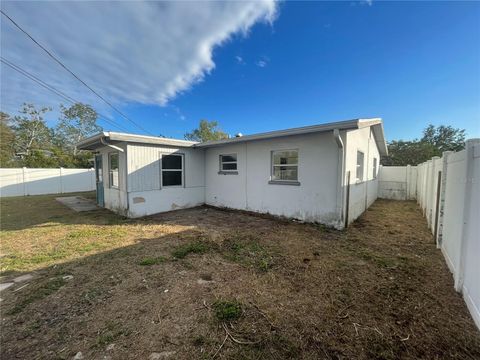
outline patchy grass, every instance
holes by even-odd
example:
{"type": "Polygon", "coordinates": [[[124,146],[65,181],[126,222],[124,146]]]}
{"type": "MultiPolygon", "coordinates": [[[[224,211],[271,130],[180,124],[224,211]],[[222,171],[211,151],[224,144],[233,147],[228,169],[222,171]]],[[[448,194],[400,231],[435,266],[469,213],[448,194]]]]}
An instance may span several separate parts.
{"type": "Polygon", "coordinates": [[[106,345],[110,344],[117,340],[120,337],[125,336],[129,336],[131,333],[131,331],[123,327],[122,324],[114,322],[107,322],[106,326],[97,337],[96,345],[102,347],[106,345]]]}
{"type": "Polygon", "coordinates": [[[49,280],[40,286],[36,288],[34,292],[30,293],[30,295],[24,298],[11,309],[7,314],[11,315],[17,314],[23,311],[25,307],[34,302],[42,300],[54,293],[64,286],[66,282],[62,277],[57,277],[49,280]]]}
{"type": "Polygon", "coordinates": [[[201,254],[205,253],[210,250],[211,246],[210,245],[204,242],[197,241],[189,243],[176,247],[172,252],[172,256],[177,259],[182,259],[186,257],[187,255],[192,254],[201,254]]]}
{"type": "Polygon", "coordinates": [[[73,358],[80,350],[85,358],[147,359],[155,352],[169,351],[174,359],[258,359],[407,359],[427,358],[480,359],[480,337],[461,296],[454,291],[452,277],[440,252],[436,249],[424,220],[413,202],[378,201],[346,231],[339,232],[322,226],[305,224],[237,211],[226,211],[203,207],[132,220],[123,218],[103,209],[76,214],[54,200],[55,196],[1,199],[2,283],[26,272],[34,272],[35,277],[23,288],[20,282],[2,292],[1,343],[0,358],[73,358]],[[61,277],[66,274],[74,276],[67,282],[61,277]]]}
{"type": "Polygon", "coordinates": [[[241,316],[242,312],[242,307],[240,303],[236,301],[218,300],[213,303],[212,305],[216,319],[220,321],[232,321],[237,320],[241,316]]]}
{"type": "Polygon", "coordinates": [[[159,264],[163,263],[167,260],[165,257],[159,256],[161,257],[149,257],[142,259],[139,263],[139,265],[144,266],[150,266],[159,264]]]}
{"type": "Polygon", "coordinates": [[[224,255],[228,260],[236,262],[248,267],[253,267],[260,271],[265,272],[269,270],[275,263],[275,258],[279,256],[272,250],[267,249],[256,237],[251,234],[244,234],[234,233],[225,240],[223,244],[224,255]]]}

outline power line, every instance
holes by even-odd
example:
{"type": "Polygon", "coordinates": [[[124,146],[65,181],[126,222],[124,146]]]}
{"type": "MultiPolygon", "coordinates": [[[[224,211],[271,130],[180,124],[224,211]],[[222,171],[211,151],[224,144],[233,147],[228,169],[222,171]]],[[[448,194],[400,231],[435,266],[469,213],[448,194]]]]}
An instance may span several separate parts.
{"type": "MultiPolygon", "coordinates": [[[[19,66],[0,56],[0,61],[11,68],[16,71],[45,88],[53,92],[57,95],[63,98],[70,103],[74,104],[79,102],[61,91],[46,83],[34,75],[23,69],[19,66]]],[[[102,114],[97,112],[98,117],[102,120],[118,129],[125,131],[129,131],[127,129],[116,123],[102,114]]]]}
{"type": "Polygon", "coordinates": [[[72,71],[56,57],[47,49],[43,46],[9,16],[2,10],[0,10],[1,14],[5,16],[10,22],[22,32],[38,46],[51,58],[56,62],[74,77],[79,81],[93,93],[113,109],[124,118],[129,121],[140,129],[144,131],[149,134],[154,136],[153,134],[131,119],[122,112],[108,101],[102,96],[93,89],[72,71]]]}
{"type": "MultiPolygon", "coordinates": [[[[72,104],[79,103],[78,101],[40,79],[19,66],[4,58],[0,56],[0,61],[14,70],[18,72],[29,79],[35,82],[39,85],[61,97],[72,104]]],[[[127,129],[120,125],[116,123],[112,120],[107,118],[106,116],[102,114],[97,112],[99,118],[112,126],[116,127],[116,128],[124,131],[128,131],[127,129]]]]}
{"type": "MultiPolygon", "coordinates": [[[[14,64],[8,60],[0,56],[0,61],[14,70],[18,72],[24,76],[35,82],[39,85],[43,87],[61,97],[72,104],[79,103],[79,102],[61,91],[46,83],[34,75],[23,69],[19,66],[14,64]]],[[[102,120],[118,129],[125,131],[129,131],[128,130],[102,114],[97,112],[98,117],[102,120]]]]}

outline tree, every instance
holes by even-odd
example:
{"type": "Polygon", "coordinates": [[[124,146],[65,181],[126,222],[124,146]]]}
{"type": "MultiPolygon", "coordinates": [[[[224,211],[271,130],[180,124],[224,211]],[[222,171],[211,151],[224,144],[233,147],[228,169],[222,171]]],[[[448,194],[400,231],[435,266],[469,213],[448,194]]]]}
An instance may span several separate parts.
{"type": "Polygon", "coordinates": [[[69,151],[75,156],[77,156],[78,150],[77,152],[76,144],[83,139],[103,130],[96,123],[98,116],[95,110],[89,105],[77,103],[68,108],[62,105],[61,106],[61,110],[62,114],[58,125],[55,130],[56,140],[60,145],[69,151]]]}
{"type": "Polygon", "coordinates": [[[192,130],[192,132],[184,134],[184,138],[187,140],[194,141],[199,141],[203,142],[207,141],[216,140],[227,139],[229,136],[218,127],[218,122],[216,121],[201,120],[197,129],[192,130]]]}
{"type": "Polygon", "coordinates": [[[10,129],[9,123],[11,119],[9,114],[2,112],[0,112],[0,167],[7,167],[14,166],[14,162],[15,150],[14,152],[15,135],[11,128],[10,129]]]}
{"type": "Polygon", "coordinates": [[[382,165],[393,166],[417,165],[430,159],[435,156],[442,156],[444,151],[458,151],[464,148],[465,144],[465,130],[461,129],[457,129],[450,126],[443,126],[436,127],[432,125],[428,125],[423,132],[423,136],[420,140],[416,139],[411,141],[395,140],[388,144],[389,155],[382,157],[381,161],[382,165]]]}
{"type": "Polygon", "coordinates": [[[16,154],[21,154],[22,156],[29,155],[33,149],[47,149],[51,146],[52,133],[51,129],[48,128],[43,118],[44,114],[52,109],[45,107],[38,109],[32,104],[28,104],[24,103],[20,112],[21,115],[14,117],[12,129],[15,133],[16,139],[15,146],[14,146],[16,154]]]}
{"type": "Polygon", "coordinates": [[[441,156],[444,151],[458,151],[462,150],[465,146],[465,130],[442,125],[436,128],[435,126],[430,124],[423,132],[423,136],[421,142],[429,144],[433,146],[435,153],[433,156],[441,156]]]}

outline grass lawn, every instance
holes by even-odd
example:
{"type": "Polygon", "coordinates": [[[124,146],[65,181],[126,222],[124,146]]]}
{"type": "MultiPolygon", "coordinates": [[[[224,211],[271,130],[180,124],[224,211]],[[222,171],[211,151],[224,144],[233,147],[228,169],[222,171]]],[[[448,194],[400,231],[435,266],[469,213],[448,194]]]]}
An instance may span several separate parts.
{"type": "MultiPolygon", "coordinates": [[[[86,359],[293,359],[333,359],[344,358],[367,359],[438,359],[443,358],[480,359],[480,332],[475,328],[461,296],[454,291],[452,278],[414,202],[378,201],[346,231],[341,232],[310,224],[305,224],[235,211],[227,211],[204,207],[173,212],[136,220],[126,219],[103,209],[78,214],[56,202],[53,195],[1,199],[1,283],[20,275],[32,274],[35,278],[14,285],[1,292],[1,343],[0,358],[71,359],[80,351],[86,359]]],[[[92,192],[82,196],[93,197],[92,192]]]]}

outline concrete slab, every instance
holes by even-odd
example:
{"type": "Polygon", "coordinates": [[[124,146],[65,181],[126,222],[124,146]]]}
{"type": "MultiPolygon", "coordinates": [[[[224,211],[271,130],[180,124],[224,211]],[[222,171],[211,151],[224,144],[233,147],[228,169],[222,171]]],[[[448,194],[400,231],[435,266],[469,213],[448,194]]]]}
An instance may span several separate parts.
{"type": "Polygon", "coordinates": [[[15,283],[27,281],[33,279],[33,275],[29,274],[25,274],[14,278],[13,280],[15,283]]]}
{"type": "Polygon", "coordinates": [[[57,201],[77,212],[97,210],[99,208],[95,203],[93,200],[88,199],[78,196],[73,196],[71,197],[60,197],[56,198],[57,201]]]}
{"type": "Polygon", "coordinates": [[[0,291],[2,291],[12,286],[13,284],[14,286],[14,282],[8,282],[4,283],[0,283],[0,291]]]}

